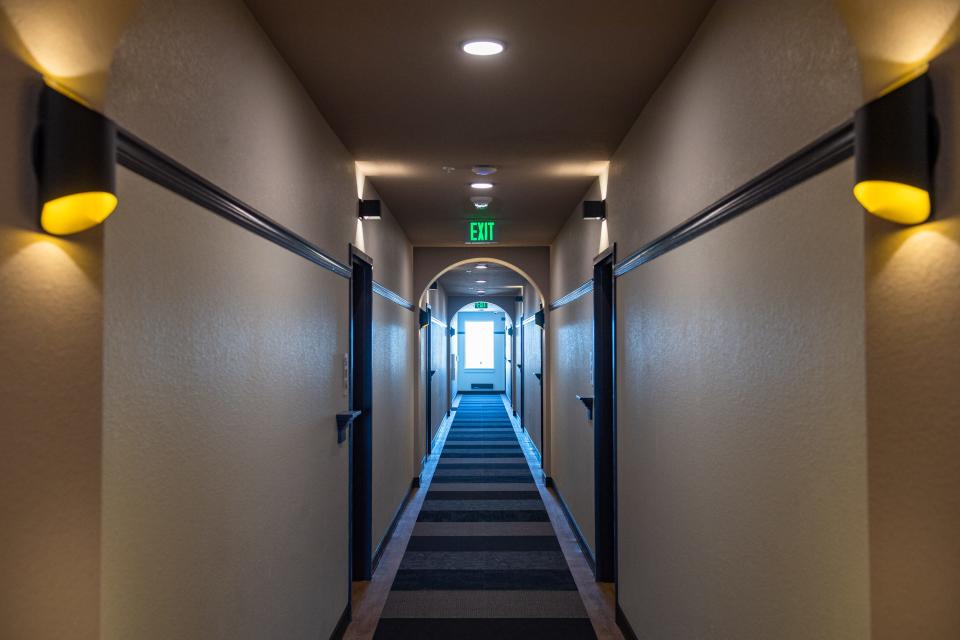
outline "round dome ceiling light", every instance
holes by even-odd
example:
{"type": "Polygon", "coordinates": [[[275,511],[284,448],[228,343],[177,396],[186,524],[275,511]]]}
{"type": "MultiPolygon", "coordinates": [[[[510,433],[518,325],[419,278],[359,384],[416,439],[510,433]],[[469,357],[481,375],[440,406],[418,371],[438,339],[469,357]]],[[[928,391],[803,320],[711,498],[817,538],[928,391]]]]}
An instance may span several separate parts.
{"type": "Polygon", "coordinates": [[[473,189],[482,190],[492,189],[494,185],[490,182],[475,182],[470,185],[473,189]]]}
{"type": "Polygon", "coordinates": [[[488,196],[475,196],[470,198],[472,202],[476,209],[486,209],[492,203],[492,198],[488,196]]]}
{"type": "Polygon", "coordinates": [[[503,52],[505,47],[504,43],[500,41],[491,39],[476,39],[466,41],[461,44],[461,48],[465,53],[475,56],[491,56],[499,54],[503,52]]]}
{"type": "Polygon", "coordinates": [[[480,264],[476,266],[476,269],[481,270],[487,269],[488,268],[487,265],[483,264],[480,264]]]}
{"type": "Polygon", "coordinates": [[[472,168],[472,172],[477,175],[482,176],[487,176],[495,174],[498,170],[498,168],[494,166],[490,165],[477,165],[472,168]]]}

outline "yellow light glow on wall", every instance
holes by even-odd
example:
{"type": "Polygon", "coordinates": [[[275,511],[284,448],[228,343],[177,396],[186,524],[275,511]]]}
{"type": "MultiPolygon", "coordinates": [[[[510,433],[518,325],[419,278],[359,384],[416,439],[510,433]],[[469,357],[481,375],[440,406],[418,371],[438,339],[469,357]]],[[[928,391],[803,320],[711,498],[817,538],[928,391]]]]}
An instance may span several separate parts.
{"type": "Polygon", "coordinates": [[[879,217],[896,223],[911,225],[921,223],[929,219],[931,212],[931,201],[930,194],[923,189],[902,183],[885,181],[863,181],[854,186],[854,196],[868,212],[879,217]]]}
{"type": "Polygon", "coordinates": [[[103,192],[86,192],[64,196],[45,203],[41,213],[41,226],[44,231],[56,235],[69,235],[83,231],[102,223],[115,209],[118,203],[117,197],[113,193],[103,192]]]}

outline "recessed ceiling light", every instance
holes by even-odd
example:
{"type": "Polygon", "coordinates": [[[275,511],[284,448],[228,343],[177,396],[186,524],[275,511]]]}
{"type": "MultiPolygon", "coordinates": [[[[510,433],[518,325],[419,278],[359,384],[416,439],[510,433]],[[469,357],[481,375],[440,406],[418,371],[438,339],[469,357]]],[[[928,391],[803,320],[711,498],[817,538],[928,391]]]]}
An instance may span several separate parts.
{"type": "Polygon", "coordinates": [[[484,190],[493,188],[493,183],[487,182],[475,182],[470,185],[473,189],[484,190]]]}
{"type": "Polygon", "coordinates": [[[461,44],[461,48],[466,54],[477,56],[489,56],[496,55],[504,51],[505,46],[503,42],[491,39],[475,39],[466,41],[461,44]]]}
{"type": "Polygon", "coordinates": [[[476,283],[479,284],[485,284],[488,282],[485,280],[477,280],[476,283]]]}
{"type": "Polygon", "coordinates": [[[480,264],[476,266],[476,269],[480,269],[481,270],[489,268],[484,264],[480,264]]]}
{"type": "Polygon", "coordinates": [[[472,168],[472,172],[477,175],[484,176],[492,175],[499,171],[497,167],[490,165],[477,165],[472,168]]]}

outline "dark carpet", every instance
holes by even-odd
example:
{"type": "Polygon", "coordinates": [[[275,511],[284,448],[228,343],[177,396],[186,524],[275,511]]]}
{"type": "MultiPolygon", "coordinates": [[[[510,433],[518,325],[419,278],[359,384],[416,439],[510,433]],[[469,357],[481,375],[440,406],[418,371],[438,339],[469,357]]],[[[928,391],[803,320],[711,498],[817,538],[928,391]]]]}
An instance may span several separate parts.
{"type": "Polygon", "coordinates": [[[563,640],[596,639],[595,634],[500,395],[463,395],[446,439],[425,500],[374,636],[375,640],[407,639],[520,640],[546,639],[563,640]]]}

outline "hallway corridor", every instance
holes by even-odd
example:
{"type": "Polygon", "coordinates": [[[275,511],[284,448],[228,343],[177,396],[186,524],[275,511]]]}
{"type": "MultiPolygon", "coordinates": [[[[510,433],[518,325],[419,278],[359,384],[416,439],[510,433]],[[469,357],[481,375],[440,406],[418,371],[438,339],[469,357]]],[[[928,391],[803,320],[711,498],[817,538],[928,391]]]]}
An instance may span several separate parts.
{"type": "Polygon", "coordinates": [[[492,0],[0,0],[0,513],[0,640],[960,640],[960,18],[960,0],[492,0]]]}
{"type": "Polygon", "coordinates": [[[596,637],[510,419],[498,394],[463,395],[440,454],[439,461],[374,637],[378,639],[408,638],[517,639],[553,638],[558,640],[596,637]]]}

